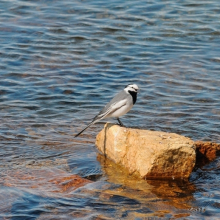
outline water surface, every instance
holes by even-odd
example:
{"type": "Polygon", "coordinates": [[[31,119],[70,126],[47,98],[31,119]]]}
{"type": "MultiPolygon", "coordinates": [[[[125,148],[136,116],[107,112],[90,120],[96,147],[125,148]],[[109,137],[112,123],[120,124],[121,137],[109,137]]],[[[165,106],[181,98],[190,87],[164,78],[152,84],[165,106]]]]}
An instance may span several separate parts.
{"type": "Polygon", "coordinates": [[[1,202],[1,217],[7,219],[139,219],[150,217],[163,218],[217,219],[220,214],[219,159],[204,167],[195,169],[188,182],[144,181],[136,181],[120,172],[114,172],[108,168],[114,165],[100,157],[94,145],[96,135],[103,127],[105,120],[90,128],[77,139],[73,138],[116,93],[130,83],[135,83],[141,88],[136,105],[122,120],[125,125],[138,128],[174,132],[198,140],[220,142],[220,104],[219,100],[220,92],[220,5],[218,0],[197,0],[175,1],[168,0],[134,1],[72,1],[68,0],[8,1],[2,0],[0,4],[0,136],[1,202]],[[27,173],[41,183],[40,175],[36,175],[36,169],[60,174],[53,169],[65,171],[70,174],[76,174],[94,181],[68,194],[52,193],[44,184],[40,189],[32,188],[29,181],[18,181],[16,172],[21,176],[27,173]]]}

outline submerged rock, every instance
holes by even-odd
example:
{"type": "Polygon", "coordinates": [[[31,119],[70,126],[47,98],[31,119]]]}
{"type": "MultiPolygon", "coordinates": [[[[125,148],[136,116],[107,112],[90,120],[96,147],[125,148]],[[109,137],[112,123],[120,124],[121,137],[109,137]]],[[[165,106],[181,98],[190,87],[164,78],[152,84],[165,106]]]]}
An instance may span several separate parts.
{"type": "Polygon", "coordinates": [[[4,176],[0,178],[0,183],[5,186],[15,188],[32,189],[32,193],[40,194],[44,196],[53,197],[58,196],[67,197],[71,196],[71,192],[87,184],[92,183],[92,181],[81,177],[77,175],[72,174],[59,169],[53,168],[47,168],[43,167],[40,169],[31,169],[29,168],[25,169],[11,170],[6,172],[4,176]]]}
{"type": "Polygon", "coordinates": [[[214,160],[220,153],[220,144],[211,142],[197,141],[194,144],[196,148],[196,163],[198,167],[200,167],[214,160]]]}
{"type": "Polygon", "coordinates": [[[184,178],[188,178],[192,171],[195,164],[196,156],[194,142],[188,138],[177,134],[171,133],[127,128],[118,126],[119,125],[106,124],[103,130],[96,136],[96,145],[101,152],[110,159],[126,168],[130,174],[137,174],[143,178],[170,178],[174,179],[184,178]]]}

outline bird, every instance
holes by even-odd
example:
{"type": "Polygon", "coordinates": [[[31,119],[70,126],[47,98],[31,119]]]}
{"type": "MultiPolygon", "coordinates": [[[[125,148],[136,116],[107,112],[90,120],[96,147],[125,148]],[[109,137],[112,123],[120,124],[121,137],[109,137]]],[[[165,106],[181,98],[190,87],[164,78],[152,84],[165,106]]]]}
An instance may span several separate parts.
{"type": "Polygon", "coordinates": [[[98,122],[103,119],[108,118],[116,118],[119,123],[120,126],[124,126],[119,117],[125,114],[130,111],[133,106],[136,102],[137,98],[137,94],[139,89],[137,85],[135,84],[128,84],[123,90],[114,96],[115,97],[111,99],[109,103],[107,103],[103,109],[99,112],[87,126],[77,134],[74,136],[76,137],[80,135],[82,133],[88,128],[92,125],[98,122]]]}

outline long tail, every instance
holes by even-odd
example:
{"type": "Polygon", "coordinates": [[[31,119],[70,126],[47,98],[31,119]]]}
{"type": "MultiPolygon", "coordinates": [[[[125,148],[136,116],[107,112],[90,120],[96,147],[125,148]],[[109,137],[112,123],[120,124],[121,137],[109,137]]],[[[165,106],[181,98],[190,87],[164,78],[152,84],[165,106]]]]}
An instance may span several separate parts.
{"type": "Polygon", "coordinates": [[[81,133],[82,133],[93,124],[95,123],[93,122],[91,122],[91,123],[84,128],[84,129],[74,136],[75,137],[79,136],[81,133]]]}
{"type": "Polygon", "coordinates": [[[105,115],[101,117],[98,116],[100,115],[97,115],[90,124],[87,125],[84,129],[74,136],[75,137],[79,136],[81,133],[82,133],[88,128],[92,125],[98,122],[104,118],[105,118],[106,115],[105,115]]]}

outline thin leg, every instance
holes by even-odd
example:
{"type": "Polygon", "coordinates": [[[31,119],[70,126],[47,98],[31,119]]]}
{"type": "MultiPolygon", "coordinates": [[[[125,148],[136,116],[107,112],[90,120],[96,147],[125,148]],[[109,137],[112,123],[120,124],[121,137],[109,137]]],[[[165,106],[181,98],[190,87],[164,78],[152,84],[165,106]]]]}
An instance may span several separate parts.
{"type": "Polygon", "coordinates": [[[119,125],[124,127],[124,126],[120,119],[118,117],[117,119],[119,123],[119,125]]]}

